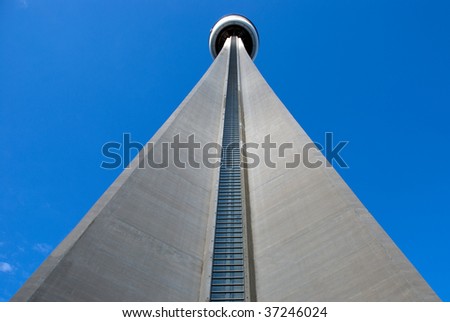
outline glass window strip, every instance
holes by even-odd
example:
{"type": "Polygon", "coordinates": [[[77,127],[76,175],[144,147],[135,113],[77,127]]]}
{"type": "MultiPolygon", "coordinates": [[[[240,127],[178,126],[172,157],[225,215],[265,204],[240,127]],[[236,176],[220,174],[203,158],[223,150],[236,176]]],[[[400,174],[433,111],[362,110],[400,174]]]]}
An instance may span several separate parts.
{"type": "Polygon", "coordinates": [[[218,197],[216,212],[216,220],[213,255],[212,275],[210,297],[210,301],[241,301],[245,300],[244,285],[244,266],[243,243],[241,177],[240,170],[240,141],[238,91],[236,40],[233,36],[231,43],[228,80],[222,143],[222,155],[219,174],[218,197]]]}

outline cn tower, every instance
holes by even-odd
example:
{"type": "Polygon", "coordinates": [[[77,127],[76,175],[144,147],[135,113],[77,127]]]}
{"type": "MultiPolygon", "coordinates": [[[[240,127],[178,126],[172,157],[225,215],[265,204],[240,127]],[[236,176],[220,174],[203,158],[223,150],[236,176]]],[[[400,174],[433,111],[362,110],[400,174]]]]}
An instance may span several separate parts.
{"type": "Polygon", "coordinates": [[[210,30],[209,49],[214,61],[195,87],[135,158],[93,206],[80,222],[13,297],[13,301],[327,301],[440,301],[435,293],[329,163],[265,81],[253,62],[260,48],[260,37],[254,24],[244,16],[233,14],[221,18],[210,30]],[[165,159],[167,166],[154,166],[154,161],[165,159]]]}

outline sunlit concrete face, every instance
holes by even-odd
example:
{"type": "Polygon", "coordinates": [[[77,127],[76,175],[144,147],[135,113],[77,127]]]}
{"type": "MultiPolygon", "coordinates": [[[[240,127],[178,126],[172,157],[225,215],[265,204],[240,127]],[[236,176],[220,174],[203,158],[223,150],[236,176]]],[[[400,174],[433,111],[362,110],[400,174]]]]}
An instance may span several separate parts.
{"type": "MultiPolygon", "coordinates": [[[[219,169],[201,165],[197,168],[180,168],[170,159],[168,168],[139,167],[142,162],[146,165],[149,151],[146,147],[108,189],[76,227],[14,296],[13,301],[209,301],[214,251],[216,212],[218,204],[219,169]]],[[[256,167],[244,168],[237,172],[241,177],[245,280],[245,300],[268,301],[437,301],[438,297],[374,219],[332,167],[312,168],[302,165],[289,169],[274,155],[276,167],[272,168],[263,163],[256,167]]],[[[268,134],[276,144],[291,143],[293,148],[288,150],[283,160],[293,157],[292,153],[312,142],[274,93],[258,71],[242,41],[237,37],[237,64],[239,120],[242,143],[261,143],[268,134]]],[[[191,92],[151,140],[155,150],[161,151],[162,142],[170,142],[178,133],[184,143],[192,133],[201,145],[222,141],[226,103],[230,61],[230,39],[227,39],[210,68],[191,92]]],[[[327,163],[322,154],[315,150],[310,158],[327,163]]],[[[265,153],[261,147],[251,151],[263,161],[265,153]]],[[[196,150],[195,160],[202,160],[201,150],[196,150]]]]}
{"type": "MultiPolygon", "coordinates": [[[[199,301],[204,266],[204,255],[209,219],[214,215],[215,205],[212,201],[215,196],[213,185],[217,178],[217,170],[202,166],[197,169],[182,169],[175,166],[173,160],[169,160],[169,168],[157,169],[147,166],[139,168],[140,161],[146,164],[147,152],[143,151],[110,187],[71,233],[57,248],[14,297],[13,301],[199,301]]],[[[189,135],[195,133],[196,140],[202,144],[217,142],[220,136],[224,96],[224,86],[227,74],[228,49],[224,48],[202,79],[151,140],[157,150],[162,142],[170,142],[175,135],[180,134],[182,141],[186,142],[189,135]]]]}

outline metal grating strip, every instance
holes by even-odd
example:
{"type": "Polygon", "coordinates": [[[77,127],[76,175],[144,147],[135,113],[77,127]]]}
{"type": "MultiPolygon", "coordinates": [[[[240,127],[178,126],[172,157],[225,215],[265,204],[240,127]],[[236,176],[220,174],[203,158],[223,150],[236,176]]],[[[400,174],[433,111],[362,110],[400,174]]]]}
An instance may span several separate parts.
{"type": "Polygon", "coordinates": [[[232,36],[231,45],[227,91],[225,106],[224,129],[222,143],[222,154],[220,171],[214,245],[210,301],[245,301],[243,246],[242,207],[241,190],[240,153],[239,145],[240,141],[238,89],[237,60],[236,38],[232,36]]]}

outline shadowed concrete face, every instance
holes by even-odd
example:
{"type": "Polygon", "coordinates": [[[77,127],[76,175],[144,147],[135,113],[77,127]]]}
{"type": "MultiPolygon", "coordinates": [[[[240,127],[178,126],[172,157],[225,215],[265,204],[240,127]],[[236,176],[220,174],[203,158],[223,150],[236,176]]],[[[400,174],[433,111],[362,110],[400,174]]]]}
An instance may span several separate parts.
{"type": "MultiPolygon", "coordinates": [[[[284,168],[284,157],[276,168],[269,168],[263,164],[248,171],[249,195],[255,269],[256,296],[259,301],[429,301],[438,300],[436,295],[365,208],[333,168],[322,166],[314,169],[301,165],[292,169],[284,168]]],[[[293,144],[293,149],[286,155],[286,159],[293,159],[293,153],[301,153],[304,145],[313,143],[269,87],[241,44],[239,53],[240,61],[241,92],[245,125],[246,142],[263,142],[266,135],[270,134],[272,142],[279,144],[289,142],[293,144]]],[[[312,162],[320,160],[325,164],[326,160],[320,152],[316,151],[315,155],[311,155],[312,162]]],[[[261,148],[252,151],[262,160],[264,152],[261,148]]]]}
{"type": "MultiPolygon", "coordinates": [[[[304,164],[287,170],[284,162],[312,142],[269,87],[253,63],[241,41],[237,39],[237,72],[240,131],[243,142],[261,143],[268,134],[276,144],[293,143],[282,159],[274,155],[275,168],[271,168],[264,164],[237,172],[244,183],[242,202],[244,222],[244,258],[247,271],[246,298],[261,301],[436,301],[437,296],[377,223],[332,167],[307,168],[304,164]]],[[[219,169],[200,164],[199,168],[178,168],[169,157],[168,168],[160,169],[147,166],[147,146],[104,194],[76,227],[32,276],[12,300],[17,301],[201,301],[208,300],[211,282],[214,231],[218,194],[219,169]],[[143,160],[145,168],[138,167],[143,160]]],[[[163,142],[171,142],[178,133],[184,143],[192,133],[201,145],[222,141],[230,52],[229,37],[213,64],[193,90],[150,141],[159,152],[163,142]]],[[[326,161],[321,152],[312,150],[311,161],[326,161]]],[[[264,161],[264,149],[258,148],[251,151],[264,161]]],[[[195,150],[195,160],[202,160],[202,150],[195,150]]]]}

